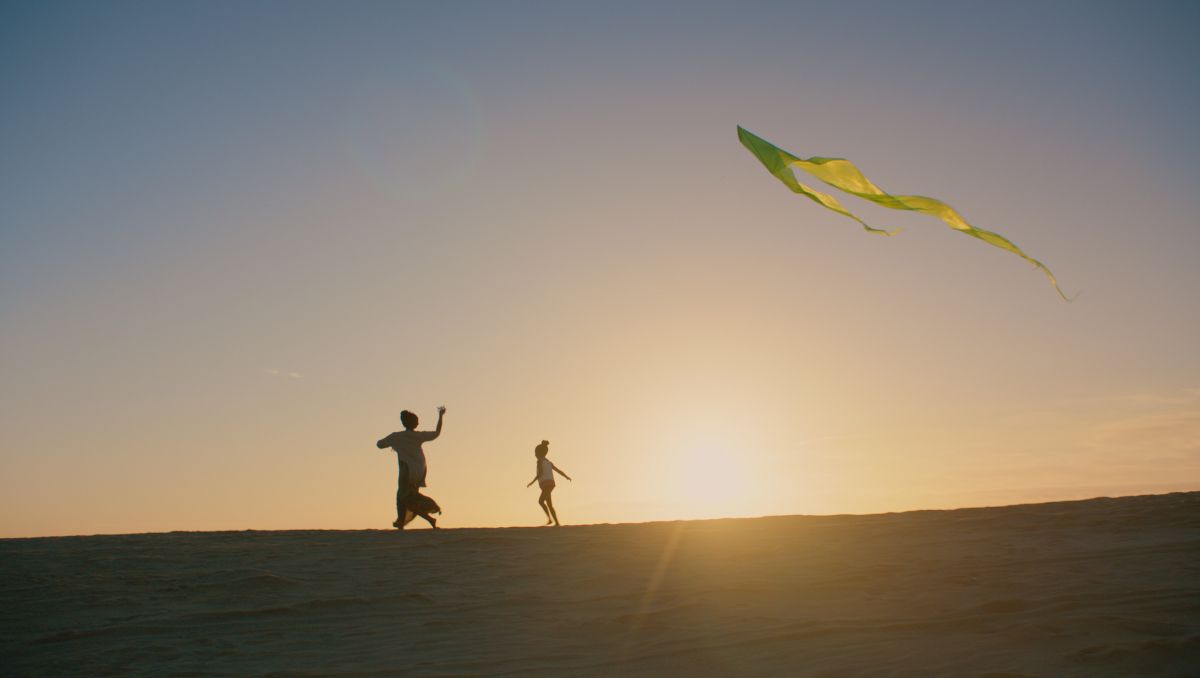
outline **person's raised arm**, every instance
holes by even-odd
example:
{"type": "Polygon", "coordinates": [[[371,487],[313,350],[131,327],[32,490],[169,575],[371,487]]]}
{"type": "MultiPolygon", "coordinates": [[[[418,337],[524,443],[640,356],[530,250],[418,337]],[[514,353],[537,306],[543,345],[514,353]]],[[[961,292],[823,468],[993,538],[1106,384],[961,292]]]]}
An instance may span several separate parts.
{"type": "Polygon", "coordinates": [[[568,480],[573,482],[571,478],[567,474],[552,463],[551,464],[553,470],[557,472],[568,480]]]}
{"type": "Polygon", "coordinates": [[[443,423],[443,419],[446,409],[443,405],[437,408],[438,412],[438,420],[435,430],[431,432],[425,432],[420,434],[422,440],[427,441],[431,441],[439,437],[442,430],[443,423]]]}

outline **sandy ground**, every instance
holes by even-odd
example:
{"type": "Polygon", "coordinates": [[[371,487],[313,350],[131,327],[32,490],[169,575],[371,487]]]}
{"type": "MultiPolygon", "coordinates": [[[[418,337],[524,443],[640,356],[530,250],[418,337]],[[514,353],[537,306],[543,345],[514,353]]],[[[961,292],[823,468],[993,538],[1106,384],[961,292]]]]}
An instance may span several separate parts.
{"type": "Polygon", "coordinates": [[[465,529],[430,532],[351,531],[185,533],[0,541],[0,672],[7,676],[110,675],[442,676],[447,675],[981,675],[1200,675],[1200,492],[993,508],[860,516],[794,517],[550,528],[465,529]]]}

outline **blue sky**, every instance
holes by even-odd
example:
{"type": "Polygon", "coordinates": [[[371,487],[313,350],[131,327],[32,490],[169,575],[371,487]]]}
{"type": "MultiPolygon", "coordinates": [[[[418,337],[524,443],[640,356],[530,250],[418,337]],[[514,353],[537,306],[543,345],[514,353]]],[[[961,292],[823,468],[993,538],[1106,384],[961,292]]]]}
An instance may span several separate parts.
{"type": "MultiPolygon", "coordinates": [[[[3,534],[251,525],[361,525],[375,509],[354,490],[364,478],[386,478],[379,459],[340,455],[391,425],[400,407],[447,403],[462,426],[446,447],[443,478],[461,478],[462,524],[517,520],[488,477],[524,474],[526,448],[554,431],[577,450],[587,475],[600,479],[651,454],[663,475],[738,442],[737,426],[755,430],[755,473],[810,484],[823,457],[826,484],[801,496],[778,488],[725,506],[725,514],[901,508],[1050,487],[1159,487],[1198,476],[1193,448],[1200,278],[1197,51],[1195,3],[1010,2],[816,3],[8,3],[0,14],[0,388],[5,504],[3,534]],[[800,155],[847,156],[887,191],[934,195],[1043,260],[1079,299],[1069,306],[1019,260],[916,216],[861,208],[870,222],[906,229],[894,239],[874,239],[780,188],[735,141],[738,123],[800,155]],[[914,460],[910,495],[863,470],[897,463],[883,442],[803,451],[814,467],[796,467],[795,440],[849,440],[866,428],[873,440],[904,439],[914,460]],[[1020,463],[988,449],[965,460],[995,480],[937,470],[967,435],[1028,447],[1020,463]],[[1095,440],[1127,440],[1098,425],[1124,420],[1136,431],[1148,420],[1175,461],[1138,463],[1145,443],[1101,450],[1095,440]],[[59,474],[72,465],[103,481],[83,494],[112,506],[83,526],[57,511],[80,491],[59,474]],[[304,513],[286,488],[264,500],[254,490],[282,466],[290,484],[330,494],[334,517],[304,513]],[[194,473],[241,509],[212,517],[210,498],[182,479],[194,473]],[[948,413],[959,412],[963,431],[921,435],[948,413]],[[679,431],[707,430],[709,409],[727,409],[707,443],[679,431]],[[1054,453],[1012,434],[1022,428],[1071,452],[1054,453]],[[236,479],[211,468],[247,467],[236,479]],[[188,430],[186,445],[163,442],[188,430]]],[[[620,500],[581,488],[588,519],[638,519],[623,506],[647,506],[650,517],[693,516],[685,489],[663,499],[639,479],[620,500]]]]}

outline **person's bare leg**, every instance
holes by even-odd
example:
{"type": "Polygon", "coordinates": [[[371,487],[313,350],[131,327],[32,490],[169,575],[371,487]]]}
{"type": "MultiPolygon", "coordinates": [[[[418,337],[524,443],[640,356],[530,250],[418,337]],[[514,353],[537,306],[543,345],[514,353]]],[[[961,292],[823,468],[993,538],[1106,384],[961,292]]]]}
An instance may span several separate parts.
{"type": "Polygon", "coordinates": [[[547,520],[545,524],[547,526],[552,524],[551,510],[546,506],[549,501],[549,493],[547,490],[543,489],[538,501],[539,505],[545,513],[547,520]]]}
{"type": "Polygon", "coordinates": [[[546,506],[548,510],[548,514],[553,520],[553,524],[556,526],[560,526],[555,509],[552,502],[552,498],[547,491],[546,506]]]}
{"type": "Polygon", "coordinates": [[[429,515],[428,513],[416,513],[416,515],[422,518],[428,522],[433,529],[437,529],[437,520],[429,515]]]}

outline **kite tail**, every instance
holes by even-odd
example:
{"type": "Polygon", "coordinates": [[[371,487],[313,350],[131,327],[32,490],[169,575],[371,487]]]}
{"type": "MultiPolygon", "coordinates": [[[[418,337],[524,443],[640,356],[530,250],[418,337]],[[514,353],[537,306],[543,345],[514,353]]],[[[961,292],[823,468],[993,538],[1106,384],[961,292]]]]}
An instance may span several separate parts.
{"type": "Polygon", "coordinates": [[[1022,250],[1009,240],[1000,234],[971,226],[961,219],[947,204],[945,208],[953,214],[954,219],[941,219],[959,232],[976,238],[1000,248],[1014,253],[1032,264],[1036,270],[1040,270],[1045,274],[1052,285],[1061,298],[1068,302],[1073,302],[1078,295],[1068,296],[1060,287],[1054,275],[1047,266],[1038,260],[1025,254],[1022,250]],[[957,226],[955,222],[963,224],[965,228],[957,226]]]}
{"type": "Polygon", "coordinates": [[[861,219],[844,208],[835,197],[810,188],[797,181],[795,170],[800,170],[843,192],[887,208],[919,212],[939,219],[951,228],[981,240],[991,245],[1011,252],[1032,263],[1044,272],[1059,295],[1067,302],[1074,300],[1063,292],[1048,267],[1029,256],[1008,239],[996,233],[975,227],[969,223],[949,205],[937,199],[918,195],[893,195],[884,191],[870,181],[852,162],[843,158],[812,157],[800,158],[778,147],[738,126],[738,139],[771,173],[794,192],[803,194],[823,206],[858,222],[869,232],[891,235],[898,231],[884,231],[870,227],[861,219]]]}
{"type": "Polygon", "coordinates": [[[1072,296],[1068,296],[1060,287],[1055,277],[1047,267],[1039,261],[1029,258],[1029,261],[1033,262],[1036,268],[1041,270],[1046,275],[1056,291],[1062,299],[1070,303],[1074,301],[1079,296],[1078,292],[1072,296]]]}

